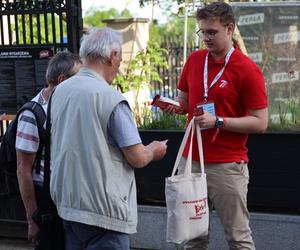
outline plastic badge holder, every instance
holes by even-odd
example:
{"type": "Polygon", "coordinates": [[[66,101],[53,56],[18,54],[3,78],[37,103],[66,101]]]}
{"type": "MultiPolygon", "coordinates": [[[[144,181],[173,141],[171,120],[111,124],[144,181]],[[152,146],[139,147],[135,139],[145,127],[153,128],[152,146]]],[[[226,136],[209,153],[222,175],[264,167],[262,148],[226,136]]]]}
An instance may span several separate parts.
{"type": "Polygon", "coordinates": [[[204,110],[202,106],[198,106],[200,107],[196,107],[194,110],[193,115],[196,116],[201,116],[204,112],[204,110]]]}
{"type": "Polygon", "coordinates": [[[213,115],[214,117],[215,115],[215,107],[214,102],[206,102],[204,103],[200,103],[196,105],[197,109],[201,109],[206,111],[213,115]]]}
{"type": "MultiPolygon", "coordinates": [[[[205,103],[200,103],[196,105],[196,107],[194,111],[194,115],[197,116],[201,115],[205,112],[204,111],[208,112],[214,116],[215,116],[215,107],[214,102],[203,102],[205,103]]],[[[201,130],[204,130],[208,128],[206,128],[201,128],[201,130]]]]}

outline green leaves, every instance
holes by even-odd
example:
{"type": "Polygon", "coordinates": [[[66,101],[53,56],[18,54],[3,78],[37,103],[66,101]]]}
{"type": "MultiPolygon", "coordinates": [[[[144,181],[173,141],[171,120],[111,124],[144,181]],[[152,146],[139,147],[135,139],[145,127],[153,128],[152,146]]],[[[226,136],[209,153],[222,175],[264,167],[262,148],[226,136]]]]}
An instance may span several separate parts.
{"type": "Polygon", "coordinates": [[[147,47],[139,52],[137,54],[131,61],[124,62],[126,66],[124,73],[119,75],[115,78],[114,85],[121,87],[122,92],[126,92],[132,90],[139,90],[144,87],[149,87],[151,90],[151,82],[153,81],[162,82],[158,69],[158,67],[165,68],[169,67],[165,59],[166,57],[167,51],[159,46],[157,42],[149,41],[147,47]]]}
{"type": "Polygon", "coordinates": [[[144,117],[149,111],[149,107],[140,108],[139,98],[140,92],[144,88],[152,89],[152,81],[162,82],[159,72],[159,68],[167,68],[168,66],[166,59],[167,50],[160,47],[158,43],[149,40],[147,47],[139,52],[137,54],[131,61],[125,62],[126,66],[123,74],[120,73],[114,80],[113,85],[117,85],[123,93],[129,91],[134,91],[134,105],[133,112],[136,123],[139,128],[144,122],[144,117]]]}
{"type": "Polygon", "coordinates": [[[187,120],[187,116],[183,115],[170,115],[166,113],[162,112],[157,112],[155,116],[153,116],[153,112],[150,114],[145,113],[144,119],[142,124],[140,124],[139,129],[149,129],[166,130],[164,129],[173,130],[184,130],[187,120]]]}
{"type": "Polygon", "coordinates": [[[86,11],[84,15],[84,23],[86,26],[93,27],[101,27],[106,26],[106,23],[101,22],[106,19],[111,19],[121,17],[132,17],[132,14],[126,9],[124,10],[120,13],[117,9],[113,8],[107,9],[108,10],[103,10],[104,7],[96,8],[92,7],[86,11]]]}
{"type": "Polygon", "coordinates": [[[299,100],[298,100],[294,98],[290,98],[285,101],[282,101],[275,104],[276,103],[270,103],[269,110],[269,119],[268,130],[271,131],[299,131],[300,125],[300,105],[299,100]]]}

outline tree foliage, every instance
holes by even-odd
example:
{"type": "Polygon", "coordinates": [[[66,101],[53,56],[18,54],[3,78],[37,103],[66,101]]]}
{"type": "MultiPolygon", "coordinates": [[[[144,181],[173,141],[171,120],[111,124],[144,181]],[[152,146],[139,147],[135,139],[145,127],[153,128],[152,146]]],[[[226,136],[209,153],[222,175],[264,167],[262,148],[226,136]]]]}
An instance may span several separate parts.
{"type": "Polygon", "coordinates": [[[184,0],[139,0],[139,3],[141,7],[143,7],[147,4],[154,2],[154,4],[157,4],[161,2],[168,2],[172,3],[173,2],[177,2],[177,4],[180,4],[184,2],[184,0]]]}
{"type": "Polygon", "coordinates": [[[146,48],[138,52],[136,56],[132,60],[125,62],[126,66],[124,71],[122,74],[118,74],[114,81],[114,85],[119,86],[123,92],[131,91],[135,91],[134,101],[135,103],[134,110],[133,108],[134,117],[138,126],[140,126],[143,122],[143,109],[139,105],[138,101],[140,92],[144,87],[151,88],[152,81],[163,82],[158,71],[158,67],[167,68],[166,56],[167,52],[165,49],[161,48],[159,44],[150,40],[146,48]]]}
{"type": "Polygon", "coordinates": [[[123,62],[127,65],[124,74],[116,76],[116,83],[122,88],[123,92],[125,92],[133,89],[138,90],[145,86],[150,87],[149,85],[151,81],[155,81],[162,82],[158,71],[157,66],[164,67],[168,67],[165,59],[167,52],[165,49],[161,48],[159,44],[153,41],[149,41],[146,48],[138,52],[136,56],[131,60],[127,62],[123,62]]]}
{"type": "Polygon", "coordinates": [[[106,25],[103,21],[103,20],[107,19],[120,18],[122,17],[127,18],[132,17],[132,15],[129,10],[126,9],[120,12],[116,9],[115,8],[111,8],[107,10],[103,9],[103,7],[97,8],[91,7],[91,8],[87,10],[84,16],[83,21],[84,19],[84,24],[89,27],[102,27],[106,25]]]}
{"type": "MultiPolygon", "coordinates": [[[[164,24],[159,24],[158,22],[154,22],[151,24],[150,31],[150,35],[152,40],[154,40],[160,44],[167,40],[170,41],[170,40],[175,41],[183,41],[184,37],[184,18],[176,15],[171,15],[171,16],[168,22],[164,24]]],[[[188,39],[188,43],[193,43],[195,40],[196,22],[195,18],[188,18],[188,30],[187,28],[188,36],[187,34],[188,39]]]]}
{"type": "MultiPolygon", "coordinates": [[[[184,3],[186,1],[184,0],[139,0],[139,3],[141,7],[145,7],[144,6],[153,2],[155,3],[153,4],[158,4],[164,2],[164,3],[167,2],[173,3],[176,2],[178,4],[184,3]]],[[[218,1],[231,2],[256,2],[258,1],[259,3],[259,0],[226,0],[220,0],[218,1]]],[[[201,2],[205,3],[209,3],[217,1],[215,0],[203,0],[201,2]]],[[[265,0],[263,1],[270,2],[278,2],[283,0],[265,0]]],[[[200,1],[200,0],[198,1],[199,3],[200,1]]],[[[191,2],[193,1],[188,1],[191,2]]],[[[196,0],[195,2],[197,2],[196,0]]]]}

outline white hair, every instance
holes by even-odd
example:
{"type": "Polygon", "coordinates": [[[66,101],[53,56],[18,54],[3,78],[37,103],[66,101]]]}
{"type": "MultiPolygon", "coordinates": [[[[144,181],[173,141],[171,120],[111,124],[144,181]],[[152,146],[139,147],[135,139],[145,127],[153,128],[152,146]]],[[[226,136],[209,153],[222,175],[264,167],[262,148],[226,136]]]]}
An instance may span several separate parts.
{"type": "Polygon", "coordinates": [[[79,55],[84,60],[92,61],[97,62],[106,63],[111,57],[112,52],[115,51],[118,53],[121,53],[122,45],[122,38],[119,32],[107,27],[104,27],[99,29],[95,28],[90,29],[87,35],[83,36],[81,43],[79,55]]]}

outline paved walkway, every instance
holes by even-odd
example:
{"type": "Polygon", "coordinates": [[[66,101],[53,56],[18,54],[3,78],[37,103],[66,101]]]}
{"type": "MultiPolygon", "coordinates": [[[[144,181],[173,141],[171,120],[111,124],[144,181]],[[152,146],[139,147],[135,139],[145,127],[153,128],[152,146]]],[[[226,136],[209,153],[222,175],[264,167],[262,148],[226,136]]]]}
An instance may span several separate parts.
{"type": "MultiPolygon", "coordinates": [[[[28,242],[24,240],[16,239],[11,239],[1,238],[0,236],[0,250],[31,250],[33,249],[32,245],[28,242]]],[[[131,248],[131,250],[141,250],[136,248],[135,248],[131,248]]]]}
{"type": "Polygon", "coordinates": [[[33,249],[31,243],[28,242],[24,240],[16,239],[10,239],[0,238],[0,250],[31,250],[33,249]]]}

